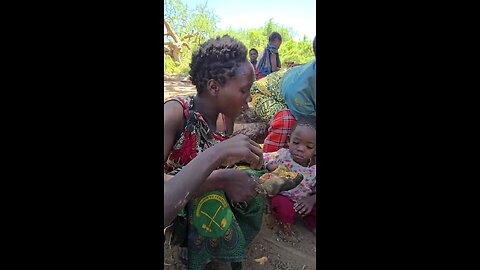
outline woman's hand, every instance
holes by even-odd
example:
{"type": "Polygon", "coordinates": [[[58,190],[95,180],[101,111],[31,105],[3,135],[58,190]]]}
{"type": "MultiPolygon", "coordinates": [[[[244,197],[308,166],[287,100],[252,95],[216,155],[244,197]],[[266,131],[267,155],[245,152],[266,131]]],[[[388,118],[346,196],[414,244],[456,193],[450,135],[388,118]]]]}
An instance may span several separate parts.
{"type": "Polygon", "coordinates": [[[221,156],[223,161],[222,164],[224,166],[230,166],[236,164],[234,163],[243,162],[248,163],[252,169],[260,170],[263,166],[263,152],[260,146],[245,135],[240,134],[215,145],[210,148],[221,156]]]}
{"type": "Polygon", "coordinates": [[[257,186],[257,183],[248,173],[241,171],[233,169],[224,169],[216,171],[219,175],[222,189],[231,200],[233,202],[237,202],[248,201],[254,198],[257,194],[256,190],[257,186]]]}
{"type": "Polygon", "coordinates": [[[299,203],[295,204],[294,209],[297,213],[303,216],[305,216],[309,214],[312,210],[314,205],[316,202],[316,195],[308,195],[308,196],[301,199],[299,203]]]}

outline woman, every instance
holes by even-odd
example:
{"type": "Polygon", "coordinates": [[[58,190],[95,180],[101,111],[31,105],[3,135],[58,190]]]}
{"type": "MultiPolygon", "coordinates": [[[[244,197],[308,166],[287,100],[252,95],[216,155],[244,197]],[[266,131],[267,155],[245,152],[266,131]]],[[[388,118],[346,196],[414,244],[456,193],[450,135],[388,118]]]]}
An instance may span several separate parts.
{"type": "MultiPolygon", "coordinates": [[[[164,173],[175,174],[202,152],[227,138],[217,132],[216,121],[220,113],[230,118],[235,119],[247,103],[251,101],[250,89],[255,79],[254,71],[246,56],[248,51],[242,43],[227,36],[206,41],[192,56],[190,79],[197,89],[197,95],[188,97],[179,97],[166,101],[164,107],[165,116],[164,127],[164,173]]],[[[188,248],[188,269],[203,269],[210,261],[225,261],[232,262],[232,269],[241,269],[241,263],[245,258],[245,248],[253,239],[260,229],[265,201],[254,191],[257,186],[254,180],[248,173],[233,169],[219,169],[212,172],[204,183],[195,191],[187,205],[176,219],[174,236],[181,245],[188,248]],[[237,208],[234,202],[247,201],[237,208]]],[[[250,165],[258,170],[264,163],[260,160],[257,164],[250,165]]],[[[253,150],[259,147],[256,143],[249,141],[253,150]]]]}

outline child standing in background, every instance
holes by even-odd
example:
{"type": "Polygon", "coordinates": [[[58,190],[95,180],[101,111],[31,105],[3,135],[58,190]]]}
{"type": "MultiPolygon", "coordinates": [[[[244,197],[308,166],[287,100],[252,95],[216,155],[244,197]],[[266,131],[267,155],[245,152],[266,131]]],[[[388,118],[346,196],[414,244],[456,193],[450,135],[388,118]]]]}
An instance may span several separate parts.
{"type": "Polygon", "coordinates": [[[257,80],[262,78],[276,71],[280,70],[281,66],[278,51],[282,43],[282,38],[280,34],[276,32],[272,32],[269,37],[269,42],[267,46],[263,51],[257,64],[255,71],[257,80]]]}

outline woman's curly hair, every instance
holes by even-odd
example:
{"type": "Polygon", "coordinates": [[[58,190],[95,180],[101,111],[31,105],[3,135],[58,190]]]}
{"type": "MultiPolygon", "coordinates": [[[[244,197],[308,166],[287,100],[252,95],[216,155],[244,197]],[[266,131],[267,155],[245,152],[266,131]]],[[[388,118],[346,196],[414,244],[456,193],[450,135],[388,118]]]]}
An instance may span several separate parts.
{"type": "Polygon", "coordinates": [[[190,80],[194,86],[195,84],[199,95],[206,87],[207,83],[210,79],[214,79],[223,85],[226,83],[227,77],[234,77],[238,68],[243,62],[247,61],[247,48],[239,41],[225,34],[224,36],[209,40],[202,44],[197,51],[193,52],[190,67],[190,80]]]}

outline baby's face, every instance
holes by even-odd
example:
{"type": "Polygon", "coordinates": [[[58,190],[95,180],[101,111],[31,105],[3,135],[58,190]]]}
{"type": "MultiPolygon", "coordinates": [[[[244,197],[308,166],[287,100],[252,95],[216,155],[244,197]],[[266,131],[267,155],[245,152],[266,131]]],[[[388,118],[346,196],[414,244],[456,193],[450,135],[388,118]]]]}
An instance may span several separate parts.
{"type": "Polygon", "coordinates": [[[311,158],[315,155],[316,151],[316,130],[311,127],[303,125],[300,125],[295,128],[290,137],[289,146],[289,150],[292,157],[294,161],[300,164],[308,163],[311,158]]]}

